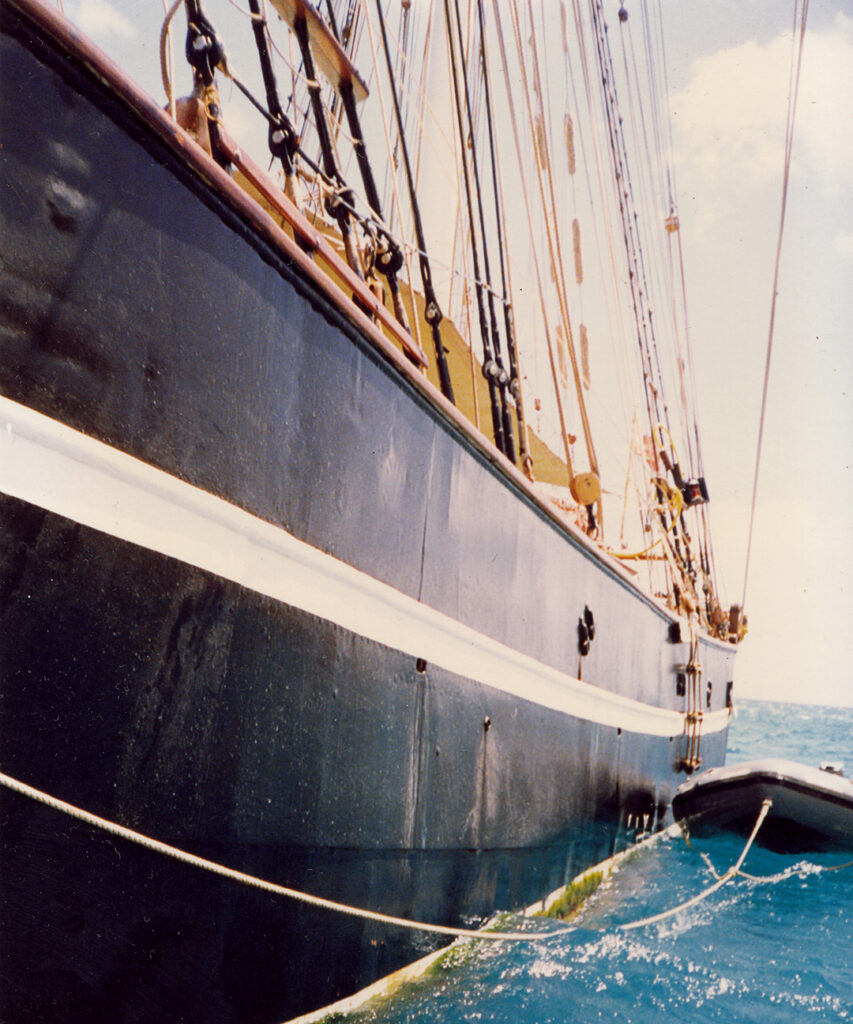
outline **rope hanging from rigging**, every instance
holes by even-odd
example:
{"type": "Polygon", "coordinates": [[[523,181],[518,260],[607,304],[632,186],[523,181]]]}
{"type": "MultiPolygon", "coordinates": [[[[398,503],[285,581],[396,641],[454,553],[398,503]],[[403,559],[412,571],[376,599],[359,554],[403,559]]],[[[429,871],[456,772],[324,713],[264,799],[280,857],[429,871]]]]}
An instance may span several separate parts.
{"type": "Polygon", "coordinates": [[[314,125],[320,145],[324,171],[327,177],[335,183],[335,187],[327,195],[325,202],[327,213],[337,221],[343,240],[347,261],[354,272],[363,279],[363,273],[353,237],[350,210],[354,203],[354,198],[338,168],[322,98],[322,90],[317,78],[306,16],[302,14],[294,20],[294,29],[305,69],[307,87],[314,117],[314,125]]]}
{"type": "Polygon", "coordinates": [[[793,83],[788,92],[788,100],[781,207],[777,241],[763,384],[748,534],[741,608],[745,607],[750,564],[764,430],[768,394],[783,236],[784,232],[793,142],[793,135],[808,11],[808,0],[795,0],[790,77],[793,83]]]}
{"type": "MultiPolygon", "coordinates": [[[[463,120],[463,109],[460,93],[454,32],[449,0],[444,0],[444,6],[451,71],[464,184],[469,217],[472,260],[475,280],[475,289],[484,357],[483,372],[488,384],[492,413],[492,424],[496,447],[515,462],[513,437],[507,402],[507,386],[509,377],[502,365],[497,340],[497,327],[486,246],[481,191],[475,145],[470,147],[474,188],[479,210],[479,222],[482,237],[486,288],[481,277],[474,206],[466,152],[468,148],[463,120]],[[484,294],[489,307],[489,320],[487,321],[484,294]]],[[[462,43],[462,28],[458,0],[455,0],[459,50],[469,134],[473,138],[473,124],[462,43]]]]}
{"type": "Polygon", "coordinates": [[[441,391],[448,400],[454,401],[453,389],[439,325],[443,317],[433,285],[423,228],[405,136],[403,120],[394,79],[394,72],[381,0],[376,0],[376,4],[399,138],[401,146],[418,248],[419,264],[426,303],[424,315],[432,333],[440,382],[441,391]]]}
{"type": "Polygon", "coordinates": [[[503,297],[504,321],[510,373],[509,389],[515,402],[519,444],[519,455],[526,472],[531,472],[532,460],[529,454],[523,402],[519,373],[519,364],[512,303],[509,285],[509,269],[506,251],[504,221],[505,214],[497,162],[491,91],[491,83],[487,52],[483,0],[477,0],[477,7],[480,36],[480,53],[484,84],[486,117],[493,190],[499,261],[503,297]]]}
{"type": "MultiPolygon", "coordinates": [[[[340,82],[339,94],[351,134],[351,140],[361,175],[369,207],[381,221],[382,217],[381,203],[367,152],[356,104],[355,92],[351,80],[347,79],[340,82]]],[[[397,275],[404,262],[402,251],[396,241],[386,231],[376,231],[375,264],[388,282],[396,317],[407,332],[411,333],[407,316],[400,291],[397,275]]],[[[333,7],[329,1],[328,7],[331,26],[335,37],[339,38],[333,7]]]]}
{"type": "Polygon", "coordinates": [[[267,38],[267,22],[261,12],[259,0],[249,0],[249,6],[252,16],[252,26],[260,61],[269,114],[268,137],[268,146],[273,157],[281,161],[285,177],[285,191],[291,200],[296,201],[295,172],[294,162],[298,141],[294,127],[281,106],[267,38]]]}

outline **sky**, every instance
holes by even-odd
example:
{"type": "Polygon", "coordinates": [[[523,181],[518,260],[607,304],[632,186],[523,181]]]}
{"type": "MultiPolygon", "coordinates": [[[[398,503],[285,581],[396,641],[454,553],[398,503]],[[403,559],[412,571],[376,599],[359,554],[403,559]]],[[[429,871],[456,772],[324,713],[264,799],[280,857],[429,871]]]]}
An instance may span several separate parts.
{"type": "MultiPolygon", "coordinates": [[[[747,597],[750,632],[737,657],[737,692],[747,697],[853,705],[851,571],[853,564],[851,537],[853,406],[853,59],[853,3],[811,3],[804,51],[780,271],[766,418],[747,597]]],[[[793,4],[774,3],[715,3],[665,4],[676,157],[693,349],[696,356],[701,425],[712,504],[715,546],[728,592],[737,601],[741,590],[780,215],[793,4]]]]}
{"type": "MultiPolygon", "coordinates": [[[[778,291],[769,391],[747,595],[749,633],[737,657],[736,694],[745,697],[853,706],[853,638],[850,581],[853,564],[850,523],[853,494],[851,465],[853,352],[853,0],[811,0],[804,51],[778,291]]],[[[679,208],[704,457],[717,562],[729,604],[741,599],[780,210],[794,3],[777,0],[661,0],[664,18],[679,208]]],[[[65,12],[118,60],[133,52],[142,84],[160,98],[157,34],[162,16],[159,3],[137,11],[127,0],[64,0],[65,12]],[[141,34],[133,19],[142,13],[149,23],[141,34]]],[[[636,0],[625,0],[630,17],[636,0]]]]}

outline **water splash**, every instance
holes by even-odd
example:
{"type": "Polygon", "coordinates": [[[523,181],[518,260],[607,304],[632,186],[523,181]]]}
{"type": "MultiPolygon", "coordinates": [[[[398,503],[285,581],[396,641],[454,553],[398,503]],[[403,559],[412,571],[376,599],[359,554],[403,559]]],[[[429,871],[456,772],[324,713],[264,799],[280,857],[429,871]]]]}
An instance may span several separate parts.
{"type": "MultiPolygon", "coordinates": [[[[853,867],[830,871],[851,856],[826,854],[791,857],[753,847],[743,867],[753,878],[739,877],[699,904],[667,920],[633,932],[619,931],[618,925],[654,914],[687,900],[714,880],[701,855],[707,854],[719,874],[736,861],[743,847],[743,838],[720,835],[689,847],[680,839],[664,840],[624,860],[585,903],[570,933],[555,934],[564,924],[536,919],[536,931],[554,928],[554,938],[517,946],[466,946],[392,999],[376,1002],[349,1018],[353,1024],[371,1020],[385,1024],[468,1024],[591,1024],[604,1021],[654,1024],[675,1019],[681,1024],[805,1024],[853,1022],[853,989],[849,966],[853,957],[853,867]]],[[[733,761],[765,755],[790,757],[810,764],[825,759],[845,761],[853,769],[853,711],[751,703],[742,710],[732,735],[733,761]]],[[[526,926],[514,919],[508,926],[514,929],[526,926]]]]}

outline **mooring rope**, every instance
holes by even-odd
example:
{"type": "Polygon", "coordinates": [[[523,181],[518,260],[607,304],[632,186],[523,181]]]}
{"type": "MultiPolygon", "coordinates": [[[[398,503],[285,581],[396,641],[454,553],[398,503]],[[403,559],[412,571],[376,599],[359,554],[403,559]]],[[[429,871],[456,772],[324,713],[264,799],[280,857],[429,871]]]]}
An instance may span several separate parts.
{"type": "MultiPolygon", "coordinates": [[[[837,865],[820,865],[807,862],[793,865],[780,872],[770,875],[757,876],[743,871],[737,871],[738,876],[752,882],[763,884],[770,884],[784,881],[791,877],[837,871],[853,867],[853,860],[837,865]]],[[[722,877],[716,870],[710,858],[707,853],[701,851],[701,856],[712,875],[718,879],[722,877]]]]}
{"type": "MultiPolygon", "coordinates": [[[[412,920],[365,909],[324,898],[262,879],[191,853],[94,814],[50,795],[4,773],[0,773],[0,785],[91,826],[186,864],[258,889],[286,897],[327,910],[410,930],[490,941],[528,942],[548,940],[577,930],[573,925],[544,932],[490,931],[460,928],[412,920]]],[[[765,800],[751,834],[737,862],[711,886],[690,899],[664,912],[629,923],[616,926],[618,930],[630,930],[646,926],[665,919],[702,901],[737,875],[758,832],[771,806],[771,800],[765,800]]]]}
{"type": "Polygon", "coordinates": [[[769,812],[773,802],[767,798],[763,803],[752,831],[742,852],[736,863],[731,867],[711,885],[692,898],[664,912],[629,923],[618,926],[619,930],[631,930],[661,921],[670,917],[697,904],[737,876],[765,818],[769,812]]]}
{"type": "Polygon", "coordinates": [[[108,833],[184,863],[233,880],[243,884],[328,910],[398,927],[456,937],[466,937],[491,941],[531,941],[549,939],[556,935],[576,930],[570,927],[547,932],[496,932],[459,928],[411,920],[364,909],[330,900],[262,879],[185,851],[98,816],[32,787],[1,772],[0,785],[108,833]]]}

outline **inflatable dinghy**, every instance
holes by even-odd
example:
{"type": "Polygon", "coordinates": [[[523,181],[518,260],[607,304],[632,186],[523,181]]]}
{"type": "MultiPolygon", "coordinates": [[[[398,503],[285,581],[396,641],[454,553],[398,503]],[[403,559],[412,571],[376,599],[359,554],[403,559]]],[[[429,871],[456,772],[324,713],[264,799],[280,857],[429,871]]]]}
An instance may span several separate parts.
{"type": "Polygon", "coordinates": [[[800,852],[829,849],[853,849],[853,781],[844,777],[840,766],[828,764],[819,769],[780,759],[767,759],[708,770],[681,784],[673,799],[673,813],[676,820],[690,831],[696,833],[722,829],[749,835],[764,801],[770,799],[772,806],[756,840],[760,844],[778,852],[800,852]]]}

